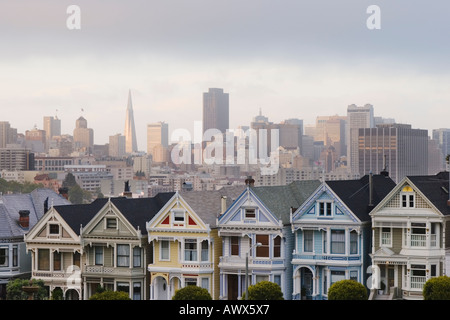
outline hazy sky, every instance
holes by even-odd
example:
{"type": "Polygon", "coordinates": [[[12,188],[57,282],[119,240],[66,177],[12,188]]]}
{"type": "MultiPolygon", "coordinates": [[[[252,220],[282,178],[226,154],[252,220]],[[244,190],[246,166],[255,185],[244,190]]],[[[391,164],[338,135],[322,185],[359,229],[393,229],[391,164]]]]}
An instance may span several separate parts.
{"type": "Polygon", "coordinates": [[[21,132],[36,127],[43,128],[43,116],[58,115],[62,122],[62,132],[72,134],[76,119],[82,114],[94,130],[94,143],[101,144],[108,143],[108,136],[123,132],[128,90],[131,88],[139,149],[146,152],[146,124],[159,121],[168,121],[170,131],[180,128],[193,130],[194,121],[202,120],[202,93],[213,87],[222,88],[230,94],[230,126],[248,125],[260,108],[270,121],[278,122],[288,118],[303,118],[305,124],[313,124],[317,115],[345,115],[348,104],[373,104],[376,116],[395,118],[398,122],[409,123],[415,128],[432,129],[450,126],[450,2],[446,0],[420,1],[408,0],[327,0],[131,0],[127,1],[73,0],[1,0],[0,5],[0,120],[7,121],[21,132]],[[81,10],[81,30],[69,30],[66,25],[68,5],[77,4],[81,10]],[[381,8],[381,30],[368,30],[366,20],[371,16],[366,11],[371,4],[381,8]]]}

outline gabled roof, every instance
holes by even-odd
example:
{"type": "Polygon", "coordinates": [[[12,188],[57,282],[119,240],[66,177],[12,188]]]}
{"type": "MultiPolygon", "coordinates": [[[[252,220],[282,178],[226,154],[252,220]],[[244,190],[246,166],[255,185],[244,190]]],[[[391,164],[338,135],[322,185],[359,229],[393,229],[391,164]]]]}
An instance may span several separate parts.
{"type": "Polygon", "coordinates": [[[212,228],[216,227],[216,219],[222,212],[222,197],[226,195],[226,207],[229,208],[232,204],[242,193],[246,188],[246,186],[228,186],[220,189],[221,190],[207,191],[186,191],[178,192],[181,196],[201,219],[212,228]]]}
{"type": "Polygon", "coordinates": [[[61,216],[77,235],[79,235],[81,226],[86,226],[97,213],[105,206],[108,201],[111,201],[123,215],[136,229],[140,228],[142,235],[147,233],[145,224],[171,199],[175,192],[169,192],[167,193],[160,193],[151,198],[128,198],[122,197],[97,199],[89,204],[74,205],[57,207],[55,208],[61,216]]]}
{"type": "Polygon", "coordinates": [[[420,191],[442,214],[446,215],[450,215],[450,206],[447,205],[447,201],[450,199],[449,194],[449,172],[441,172],[435,175],[421,176],[406,176],[420,191]]]}
{"type": "Polygon", "coordinates": [[[252,187],[252,189],[258,197],[267,207],[271,212],[281,220],[283,224],[290,224],[290,217],[291,207],[294,210],[300,207],[320,185],[320,180],[306,180],[304,181],[296,181],[284,186],[276,186],[252,187]]]}
{"type": "Polygon", "coordinates": [[[362,221],[368,221],[371,219],[369,215],[370,211],[380,202],[384,199],[384,198],[396,185],[394,181],[389,177],[384,175],[373,175],[373,191],[372,206],[369,206],[369,175],[366,175],[358,180],[347,180],[327,181],[325,182],[329,187],[352,212],[362,221]]]}
{"type": "Polygon", "coordinates": [[[49,209],[53,205],[62,205],[60,206],[70,205],[70,202],[57,193],[50,189],[42,188],[38,188],[27,194],[9,194],[0,196],[0,238],[12,238],[23,237],[24,234],[28,233],[31,229],[44,214],[44,204],[47,199],[49,209]],[[28,230],[23,228],[19,225],[19,210],[30,210],[29,220],[30,219],[28,230]]]}

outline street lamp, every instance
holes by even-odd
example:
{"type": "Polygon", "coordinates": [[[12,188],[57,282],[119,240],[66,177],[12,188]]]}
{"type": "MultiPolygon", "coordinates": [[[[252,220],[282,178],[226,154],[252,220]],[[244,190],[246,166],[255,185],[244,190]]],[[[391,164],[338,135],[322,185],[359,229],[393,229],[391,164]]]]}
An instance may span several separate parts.
{"type": "Polygon", "coordinates": [[[246,253],[246,258],[245,275],[246,287],[245,300],[248,300],[248,291],[249,283],[248,285],[249,280],[248,273],[248,266],[249,252],[255,247],[262,246],[262,243],[259,242],[257,243],[249,248],[249,249],[246,253]]]}

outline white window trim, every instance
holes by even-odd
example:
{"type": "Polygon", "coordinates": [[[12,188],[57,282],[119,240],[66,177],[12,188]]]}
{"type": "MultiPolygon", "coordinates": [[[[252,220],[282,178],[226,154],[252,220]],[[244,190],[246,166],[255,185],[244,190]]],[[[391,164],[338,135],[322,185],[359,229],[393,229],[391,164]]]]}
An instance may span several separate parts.
{"type": "Polygon", "coordinates": [[[331,200],[318,200],[317,203],[317,217],[320,218],[328,219],[334,217],[335,211],[333,204],[335,202],[331,200]],[[320,213],[320,206],[323,202],[324,206],[324,213],[322,216],[320,213]],[[327,215],[327,210],[328,206],[331,206],[331,210],[330,215],[327,215]]]}
{"type": "Polygon", "coordinates": [[[160,241],[159,242],[159,261],[170,261],[171,251],[170,241],[168,240],[162,240],[160,241]],[[163,252],[162,244],[163,242],[167,242],[168,244],[168,257],[167,259],[163,259],[162,256],[162,250],[163,252]]]}

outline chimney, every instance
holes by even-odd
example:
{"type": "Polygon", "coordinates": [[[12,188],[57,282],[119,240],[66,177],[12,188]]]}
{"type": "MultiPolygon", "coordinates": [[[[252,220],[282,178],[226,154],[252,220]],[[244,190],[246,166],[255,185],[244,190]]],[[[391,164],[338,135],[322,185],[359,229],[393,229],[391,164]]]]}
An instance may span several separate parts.
{"type": "Polygon", "coordinates": [[[64,197],[67,201],[69,197],[68,191],[68,188],[66,187],[62,187],[58,189],[60,195],[64,197]]]}
{"type": "Polygon", "coordinates": [[[129,180],[125,181],[123,196],[127,198],[132,198],[132,192],[130,190],[129,181],[127,181],[129,180]]]}
{"type": "Polygon", "coordinates": [[[248,176],[246,180],[245,179],[245,184],[250,187],[254,187],[255,180],[251,177],[253,176],[248,176]]]}
{"type": "Polygon", "coordinates": [[[227,198],[226,196],[222,196],[221,199],[221,214],[222,214],[226,211],[227,207],[226,200],[227,202],[227,198]]]}
{"type": "Polygon", "coordinates": [[[19,213],[19,225],[23,228],[29,228],[29,217],[30,211],[28,210],[20,210],[19,213]]]}

